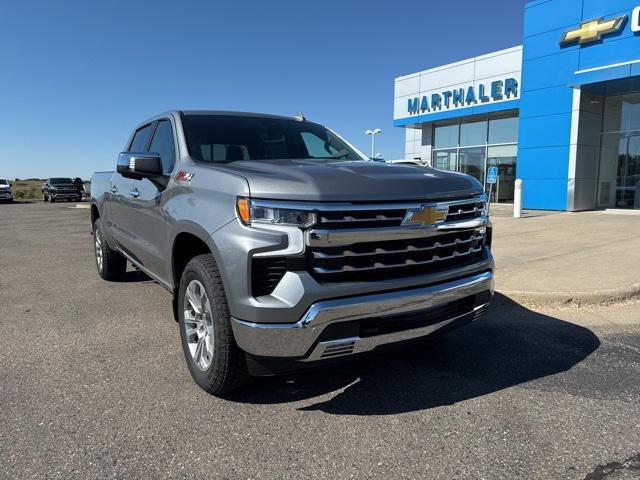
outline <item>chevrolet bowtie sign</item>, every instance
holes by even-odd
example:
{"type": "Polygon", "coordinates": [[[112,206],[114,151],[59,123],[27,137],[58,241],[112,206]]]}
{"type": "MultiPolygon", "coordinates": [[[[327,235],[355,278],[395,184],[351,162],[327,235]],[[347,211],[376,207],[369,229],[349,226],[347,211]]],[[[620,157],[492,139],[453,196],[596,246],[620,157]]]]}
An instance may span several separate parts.
{"type": "Polygon", "coordinates": [[[587,21],[582,23],[579,28],[571,30],[566,32],[561,39],[560,44],[565,45],[577,42],[580,44],[585,44],[601,40],[604,35],[618,32],[627,20],[627,15],[609,20],[600,19],[587,21]]]}

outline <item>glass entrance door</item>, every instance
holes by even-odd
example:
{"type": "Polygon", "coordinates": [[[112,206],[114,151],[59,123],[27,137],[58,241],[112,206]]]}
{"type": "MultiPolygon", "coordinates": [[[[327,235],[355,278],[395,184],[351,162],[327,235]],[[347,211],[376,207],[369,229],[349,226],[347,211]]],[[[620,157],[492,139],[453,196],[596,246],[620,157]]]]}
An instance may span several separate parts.
{"type": "Polygon", "coordinates": [[[605,96],[602,121],[602,127],[598,188],[598,200],[597,205],[601,208],[640,209],[640,92],[635,92],[605,96]]]}
{"type": "Polygon", "coordinates": [[[620,150],[618,158],[618,162],[616,188],[616,204],[617,208],[621,208],[640,209],[640,134],[636,135],[630,135],[620,142],[620,150]]]}

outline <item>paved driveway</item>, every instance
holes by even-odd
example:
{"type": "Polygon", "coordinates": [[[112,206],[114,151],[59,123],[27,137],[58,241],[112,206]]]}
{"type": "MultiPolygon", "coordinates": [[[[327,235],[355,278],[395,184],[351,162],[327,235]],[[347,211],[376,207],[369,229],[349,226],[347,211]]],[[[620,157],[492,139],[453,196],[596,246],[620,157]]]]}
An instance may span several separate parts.
{"type": "Polygon", "coordinates": [[[96,276],[88,224],[88,210],[70,208],[70,203],[0,205],[0,478],[332,478],[635,478],[640,472],[640,321],[640,308],[636,305],[583,313],[574,311],[535,313],[499,296],[488,319],[402,352],[388,353],[297,377],[257,380],[247,389],[226,400],[209,396],[192,383],[183,360],[176,323],[171,319],[169,294],[134,271],[121,283],[106,283],[96,276]]]}

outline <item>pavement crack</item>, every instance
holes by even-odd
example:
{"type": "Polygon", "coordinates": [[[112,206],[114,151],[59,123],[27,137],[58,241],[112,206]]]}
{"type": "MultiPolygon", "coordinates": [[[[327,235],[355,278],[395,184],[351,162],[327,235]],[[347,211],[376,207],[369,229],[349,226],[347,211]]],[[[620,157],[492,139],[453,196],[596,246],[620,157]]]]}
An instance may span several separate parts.
{"type": "Polygon", "coordinates": [[[600,465],[595,468],[594,471],[585,476],[584,480],[600,480],[605,479],[614,474],[623,470],[640,473],[640,453],[621,462],[611,462],[605,465],[600,465]]]}

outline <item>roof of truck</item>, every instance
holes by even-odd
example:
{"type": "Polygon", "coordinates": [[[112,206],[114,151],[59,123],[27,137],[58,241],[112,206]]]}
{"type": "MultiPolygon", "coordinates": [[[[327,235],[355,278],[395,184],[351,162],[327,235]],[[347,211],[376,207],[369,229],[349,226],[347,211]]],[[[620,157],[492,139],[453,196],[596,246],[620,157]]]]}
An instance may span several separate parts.
{"type": "Polygon", "coordinates": [[[218,115],[241,116],[246,116],[263,117],[272,118],[287,119],[289,120],[297,118],[294,116],[286,116],[269,114],[252,112],[232,111],[210,110],[183,110],[178,112],[179,113],[190,115],[218,115]]]}
{"type": "MultiPolygon", "coordinates": [[[[164,117],[169,116],[179,117],[183,114],[190,115],[217,115],[240,116],[249,116],[265,118],[269,118],[291,120],[302,120],[298,115],[292,116],[285,116],[252,112],[233,111],[211,110],[172,110],[160,113],[146,119],[135,126],[135,130],[158,119],[164,117]]],[[[308,119],[303,117],[304,121],[308,119]]]]}

